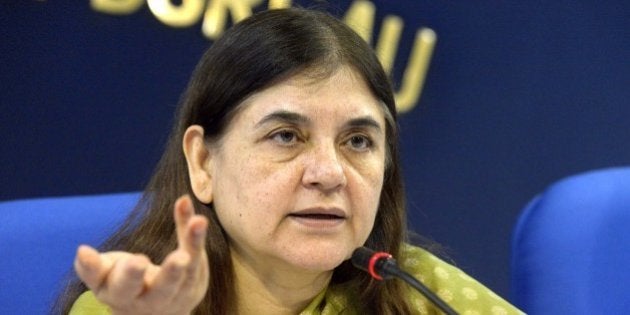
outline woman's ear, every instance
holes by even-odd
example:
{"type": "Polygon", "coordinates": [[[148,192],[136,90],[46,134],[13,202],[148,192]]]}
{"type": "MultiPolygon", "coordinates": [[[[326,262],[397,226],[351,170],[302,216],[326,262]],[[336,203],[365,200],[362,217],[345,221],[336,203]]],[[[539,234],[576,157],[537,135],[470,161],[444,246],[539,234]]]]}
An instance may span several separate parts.
{"type": "Polygon", "coordinates": [[[213,201],[212,184],[211,154],[207,147],[205,140],[203,127],[196,125],[188,127],[183,137],[183,149],[187,163],[190,181],[193,192],[197,199],[203,203],[207,204],[213,201]]]}

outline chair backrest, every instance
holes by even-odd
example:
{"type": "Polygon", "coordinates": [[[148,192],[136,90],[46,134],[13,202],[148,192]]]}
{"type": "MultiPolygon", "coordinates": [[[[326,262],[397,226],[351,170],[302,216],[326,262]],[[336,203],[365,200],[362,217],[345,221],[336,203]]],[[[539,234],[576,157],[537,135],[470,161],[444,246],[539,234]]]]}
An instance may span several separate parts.
{"type": "Polygon", "coordinates": [[[630,312],[630,168],[612,168],[576,175],[555,183],[529,203],[519,217],[512,239],[511,293],[513,303],[529,314],[625,314],[630,312]]]}
{"type": "Polygon", "coordinates": [[[78,244],[99,245],[129,213],[140,197],[140,193],[121,193],[117,194],[30,199],[0,202],[0,314],[45,314],[49,312],[51,304],[63,285],[63,280],[72,271],[74,257],[78,244]]]}

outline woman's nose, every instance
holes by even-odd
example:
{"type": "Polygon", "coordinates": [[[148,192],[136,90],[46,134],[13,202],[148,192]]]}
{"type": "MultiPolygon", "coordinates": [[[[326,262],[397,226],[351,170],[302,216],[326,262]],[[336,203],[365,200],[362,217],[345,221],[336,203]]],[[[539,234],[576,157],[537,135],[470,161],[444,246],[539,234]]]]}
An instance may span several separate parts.
{"type": "Polygon", "coordinates": [[[305,160],[305,167],[302,180],[303,185],[310,188],[315,188],[327,192],[336,190],[345,186],[347,182],[345,171],[343,165],[343,160],[334,144],[328,145],[318,145],[312,148],[309,151],[305,160]]]}

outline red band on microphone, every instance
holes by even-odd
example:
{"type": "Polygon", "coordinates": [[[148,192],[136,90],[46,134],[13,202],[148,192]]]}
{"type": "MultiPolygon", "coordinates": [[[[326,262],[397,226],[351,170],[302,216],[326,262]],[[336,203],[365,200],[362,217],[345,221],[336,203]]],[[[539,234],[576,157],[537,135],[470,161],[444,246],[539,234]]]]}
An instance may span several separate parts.
{"type": "Polygon", "coordinates": [[[377,261],[384,258],[385,259],[391,259],[392,255],[388,253],[384,252],[375,252],[370,258],[368,266],[368,271],[369,273],[374,279],[379,280],[383,280],[383,278],[376,272],[375,268],[374,268],[377,261]]]}

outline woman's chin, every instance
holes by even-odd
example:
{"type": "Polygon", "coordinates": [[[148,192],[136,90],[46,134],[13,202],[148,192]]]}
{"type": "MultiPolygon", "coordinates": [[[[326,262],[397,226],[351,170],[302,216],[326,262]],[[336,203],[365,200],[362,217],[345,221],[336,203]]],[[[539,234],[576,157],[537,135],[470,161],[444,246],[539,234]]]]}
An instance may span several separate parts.
{"type": "Polygon", "coordinates": [[[346,260],[349,259],[351,252],[345,251],[312,251],[308,253],[290,255],[294,257],[287,257],[290,264],[300,269],[312,272],[320,272],[331,271],[340,265],[346,260]]]}

